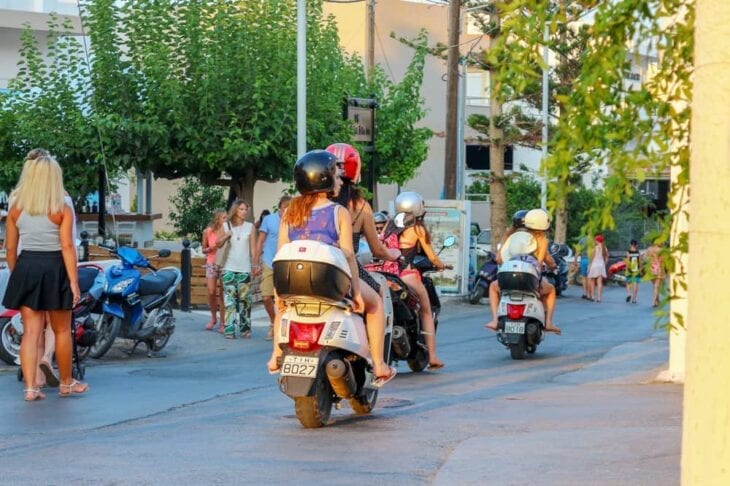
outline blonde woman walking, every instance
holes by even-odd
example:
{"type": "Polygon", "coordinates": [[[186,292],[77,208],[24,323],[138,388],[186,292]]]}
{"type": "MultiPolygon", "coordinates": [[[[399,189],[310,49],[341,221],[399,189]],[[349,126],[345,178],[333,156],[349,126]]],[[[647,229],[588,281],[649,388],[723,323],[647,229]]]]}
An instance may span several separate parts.
{"type": "Polygon", "coordinates": [[[594,300],[600,303],[602,299],[603,286],[603,282],[606,277],[606,264],[608,260],[608,252],[604,244],[604,239],[602,235],[595,236],[595,245],[592,253],[588,272],[589,286],[589,300],[594,300]]]}

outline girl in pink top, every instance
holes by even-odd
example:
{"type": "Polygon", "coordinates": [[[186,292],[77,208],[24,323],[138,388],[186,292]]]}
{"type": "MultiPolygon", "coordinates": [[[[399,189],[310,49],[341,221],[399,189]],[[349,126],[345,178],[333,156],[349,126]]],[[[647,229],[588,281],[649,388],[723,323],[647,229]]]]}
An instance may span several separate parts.
{"type": "Polygon", "coordinates": [[[212,331],[219,322],[219,332],[223,333],[225,320],[224,317],[221,275],[221,269],[215,263],[217,249],[221,247],[230,237],[230,232],[226,231],[228,218],[227,213],[224,209],[215,209],[212,220],[209,226],[203,231],[202,242],[203,252],[206,256],[206,282],[211,319],[204,329],[212,331]],[[216,321],[216,313],[220,308],[220,320],[216,321]]]}

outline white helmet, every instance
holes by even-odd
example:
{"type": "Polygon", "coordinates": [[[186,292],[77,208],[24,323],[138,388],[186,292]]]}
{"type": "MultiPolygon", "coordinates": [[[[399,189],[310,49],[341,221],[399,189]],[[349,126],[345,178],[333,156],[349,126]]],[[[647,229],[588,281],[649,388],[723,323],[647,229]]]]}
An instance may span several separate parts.
{"type": "Polygon", "coordinates": [[[417,218],[423,216],[425,213],[425,208],[423,199],[419,193],[413,191],[401,192],[396,198],[395,203],[395,213],[408,213],[417,218]]]}
{"type": "Polygon", "coordinates": [[[533,209],[527,212],[525,216],[524,221],[525,227],[532,230],[536,230],[545,231],[549,229],[550,225],[550,218],[548,212],[543,209],[539,208],[537,209],[533,209]]]}

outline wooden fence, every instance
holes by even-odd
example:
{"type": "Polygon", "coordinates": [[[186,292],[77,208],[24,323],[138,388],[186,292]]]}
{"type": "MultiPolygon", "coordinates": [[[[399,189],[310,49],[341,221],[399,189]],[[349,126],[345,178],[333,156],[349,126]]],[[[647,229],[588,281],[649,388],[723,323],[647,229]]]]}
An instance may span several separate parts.
{"type": "MultiPolygon", "coordinates": [[[[191,292],[191,306],[196,307],[207,307],[208,303],[206,282],[204,265],[205,263],[205,257],[197,257],[193,256],[191,259],[191,280],[190,284],[191,292]]],[[[170,257],[157,257],[159,250],[149,249],[142,249],[138,248],[137,250],[150,260],[153,266],[160,268],[167,266],[173,266],[181,269],[181,251],[171,251],[170,257]]],[[[107,251],[103,248],[93,245],[89,245],[89,261],[107,260],[114,257],[107,251]]],[[[253,301],[257,302],[261,300],[259,289],[259,278],[255,277],[253,289],[254,287],[253,301]]],[[[178,302],[180,302],[179,288],[178,290],[178,302]]]]}

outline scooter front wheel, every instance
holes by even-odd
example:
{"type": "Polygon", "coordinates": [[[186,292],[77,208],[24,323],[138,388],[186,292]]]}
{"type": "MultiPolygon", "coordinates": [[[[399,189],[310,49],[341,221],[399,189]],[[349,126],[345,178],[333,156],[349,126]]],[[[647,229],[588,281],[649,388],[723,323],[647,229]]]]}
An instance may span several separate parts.
{"type": "Polygon", "coordinates": [[[0,319],[0,358],[8,364],[14,366],[20,353],[20,340],[14,327],[9,318],[0,319]]]}
{"type": "Polygon", "coordinates": [[[333,394],[326,379],[322,370],[321,370],[314,383],[314,394],[309,396],[299,397],[295,397],[295,412],[297,417],[304,428],[318,428],[326,425],[329,420],[333,403],[333,394]]]}
{"type": "Polygon", "coordinates": [[[97,337],[96,343],[91,348],[89,355],[93,358],[97,359],[103,356],[112,346],[121,328],[121,318],[107,314],[103,314],[101,318],[98,322],[97,337]]]}

